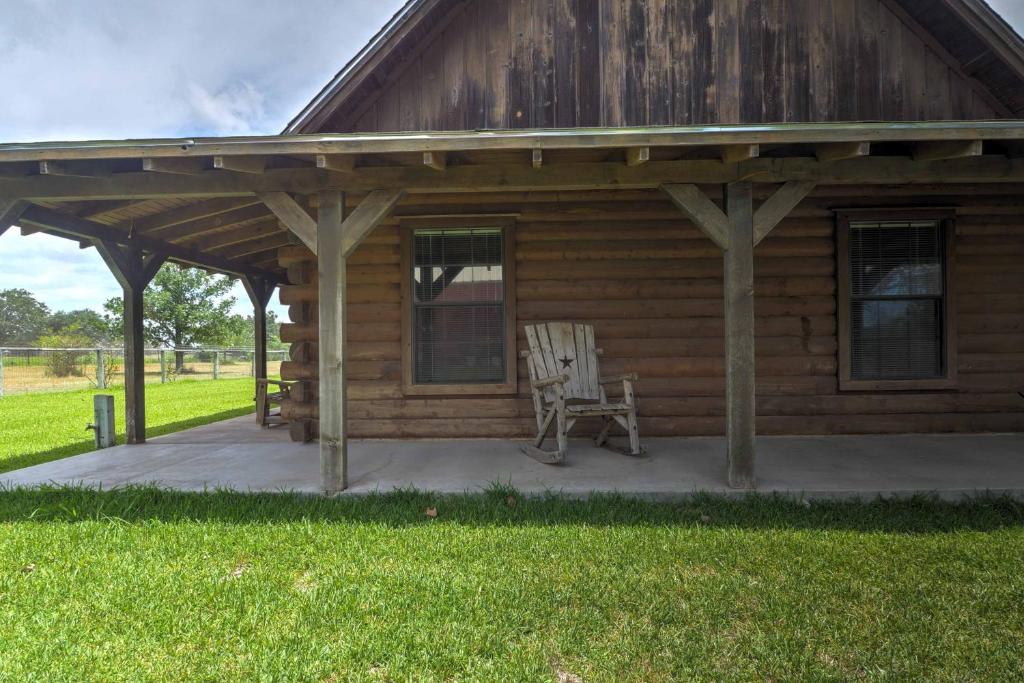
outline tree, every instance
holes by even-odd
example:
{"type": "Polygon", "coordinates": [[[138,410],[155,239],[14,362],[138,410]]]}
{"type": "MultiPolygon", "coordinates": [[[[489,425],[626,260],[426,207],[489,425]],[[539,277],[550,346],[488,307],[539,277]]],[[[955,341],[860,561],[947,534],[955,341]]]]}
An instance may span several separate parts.
{"type": "MultiPolygon", "coordinates": [[[[168,263],[162,267],[144,293],[144,328],[146,340],[153,345],[167,345],[178,349],[204,345],[223,344],[233,330],[230,312],[237,299],[228,295],[234,284],[230,278],[168,263]]],[[[119,335],[123,335],[123,298],[117,297],[106,302],[105,307],[110,328],[119,335]]],[[[184,365],[184,353],[178,351],[175,355],[175,371],[182,372],[184,365]]]]}
{"type": "Polygon", "coordinates": [[[81,309],[79,310],[54,312],[48,318],[47,327],[52,334],[58,335],[72,333],[76,336],[85,338],[88,345],[99,345],[111,343],[111,335],[108,323],[102,315],[89,309],[81,309]]]}
{"type": "MultiPolygon", "coordinates": [[[[226,346],[238,348],[255,348],[255,327],[254,316],[250,315],[244,316],[236,314],[230,318],[229,325],[230,334],[221,342],[226,346]]],[[[288,348],[280,340],[280,324],[273,310],[268,310],[266,315],[267,337],[267,348],[271,350],[278,350],[288,348]]]]}
{"type": "Polygon", "coordinates": [[[34,343],[39,335],[47,332],[47,321],[50,315],[48,307],[37,300],[29,291],[22,289],[0,290],[0,345],[18,345],[34,343]]]}

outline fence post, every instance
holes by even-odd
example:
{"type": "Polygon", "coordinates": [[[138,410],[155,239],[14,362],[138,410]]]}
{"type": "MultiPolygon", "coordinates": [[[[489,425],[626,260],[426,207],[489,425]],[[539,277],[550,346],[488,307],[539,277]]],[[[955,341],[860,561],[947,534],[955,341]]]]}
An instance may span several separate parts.
{"type": "Polygon", "coordinates": [[[256,372],[256,353],[254,350],[251,355],[250,372],[250,377],[255,377],[256,372]]]}
{"type": "Polygon", "coordinates": [[[0,398],[3,398],[4,394],[4,356],[7,350],[3,349],[0,349],[0,398]]]}
{"type": "Polygon", "coordinates": [[[97,389],[105,389],[107,388],[104,352],[102,349],[97,349],[96,353],[97,371],[96,369],[97,383],[97,389]]]}
{"type": "Polygon", "coordinates": [[[220,351],[213,351],[213,380],[219,379],[220,369],[220,351]]]}
{"type": "Polygon", "coordinates": [[[160,366],[161,383],[163,384],[167,383],[167,375],[166,352],[162,348],[159,352],[160,366]]]}

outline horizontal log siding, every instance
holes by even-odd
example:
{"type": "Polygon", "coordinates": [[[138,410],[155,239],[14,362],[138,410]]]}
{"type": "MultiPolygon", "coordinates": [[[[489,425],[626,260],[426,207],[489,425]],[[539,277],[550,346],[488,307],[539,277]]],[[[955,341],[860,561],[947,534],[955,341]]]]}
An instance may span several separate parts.
{"type": "MultiPolygon", "coordinates": [[[[961,205],[956,237],[959,379],[957,391],[910,393],[839,393],[837,383],[835,243],[832,208],[865,202],[844,189],[805,202],[757,248],[755,256],[758,433],[780,434],[1019,431],[1024,425],[1024,302],[1024,222],[1019,201],[1011,196],[975,197],[974,187],[944,195],[935,187],[912,194],[887,187],[872,203],[961,205]]],[[[605,374],[637,371],[642,433],[647,436],[724,434],[724,354],[721,256],[714,245],[657,194],[627,193],[589,196],[577,193],[558,198],[542,194],[512,197],[521,212],[516,231],[518,342],[522,349],[524,323],[569,319],[594,324],[605,374]]],[[[399,229],[394,221],[379,227],[350,259],[349,422],[352,437],[527,437],[535,427],[525,365],[519,364],[519,397],[405,398],[401,390],[399,229]]],[[[315,340],[315,277],[311,283],[282,289],[281,299],[305,319],[282,330],[286,340],[315,340]]],[[[445,197],[400,206],[399,214],[507,212],[507,204],[472,203],[472,197],[445,197]]],[[[316,380],[315,345],[306,345],[282,371],[287,377],[316,380]]],[[[287,409],[297,416],[315,418],[314,383],[304,405],[294,404],[287,409]]]]}

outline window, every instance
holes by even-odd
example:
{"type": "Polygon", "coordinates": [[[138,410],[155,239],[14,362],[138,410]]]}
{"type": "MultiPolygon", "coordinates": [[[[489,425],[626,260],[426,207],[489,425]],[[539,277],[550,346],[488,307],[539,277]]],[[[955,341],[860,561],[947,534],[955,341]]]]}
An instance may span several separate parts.
{"type": "Polygon", "coordinates": [[[466,225],[412,228],[405,236],[403,267],[405,311],[404,331],[405,367],[403,372],[406,393],[421,394],[476,393],[502,393],[515,390],[514,322],[510,274],[510,226],[466,225]]]}
{"type": "Polygon", "coordinates": [[[945,388],[951,386],[955,378],[950,287],[952,216],[944,212],[871,214],[853,212],[839,215],[840,337],[840,384],[842,389],[864,390],[945,388]]]}

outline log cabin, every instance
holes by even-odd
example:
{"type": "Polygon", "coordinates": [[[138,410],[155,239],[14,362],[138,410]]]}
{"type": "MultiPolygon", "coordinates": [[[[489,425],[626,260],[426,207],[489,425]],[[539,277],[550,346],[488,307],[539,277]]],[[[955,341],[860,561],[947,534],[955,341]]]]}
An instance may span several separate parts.
{"type": "Polygon", "coordinates": [[[1024,421],[1024,41],[982,0],[411,0],[277,137],[0,145],[0,226],[61,235],[97,247],[125,290],[129,441],[145,441],[144,387],[141,376],[141,292],[162,261],[171,260],[243,278],[257,312],[258,346],[265,347],[262,313],[275,289],[291,318],[280,334],[292,347],[281,378],[295,383],[281,411],[293,439],[320,441],[322,486],[329,493],[346,488],[347,438],[532,438],[536,424],[523,351],[526,324],[565,320],[594,326],[605,374],[636,373],[641,436],[727,435],[725,478],[739,490],[756,487],[756,434],[832,434],[1020,432],[1024,421]]]}

